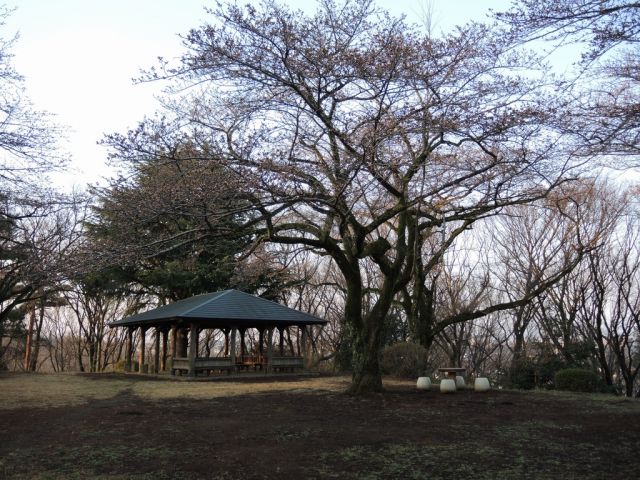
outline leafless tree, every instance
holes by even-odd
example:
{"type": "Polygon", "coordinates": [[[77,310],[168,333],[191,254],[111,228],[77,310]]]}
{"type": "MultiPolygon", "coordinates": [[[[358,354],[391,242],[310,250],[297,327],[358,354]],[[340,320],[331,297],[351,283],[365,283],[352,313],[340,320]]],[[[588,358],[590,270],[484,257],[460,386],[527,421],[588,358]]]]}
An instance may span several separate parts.
{"type": "MultiPolygon", "coordinates": [[[[353,346],[353,394],[382,388],[378,359],[386,318],[396,297],[420,272],[418,284],[429,275],[453,240],[478,220],[511,205],[524,204],[543,197],[571,177],[567,173],[574,165],[556,128],[560,107],[547,78],[528,74],[537,68],[534,56],[516,54],[488,28],[473,23],[444,38],[435,38],[376,9],[370,0],[356,0],[338,4],[323,0],[312,18],[266,1],[260,8],[224,6],[212,12],[216,22],[191,31],[184,41],[189,51],[174,70],[162,64],[146,79],[171,78],[177,97],[166,102],[173,116],[163,122],[148,121],[127,135],[114,135],[109,138],[115,157],[133,162],[152,153],[171,161],[171,145],[183,143],[185,134],[213,162],[220,162],[235,176],[230,182],[244,182],[243,196],[255,214],[251,219],[262,241],[304,246],[331,258],[342,275],[345,289],[344,326],[353,346]],[[368,289],[363,274],[364,265],[374,265],[380,275],[371,307],[362,303],[368,289]],[[447,224],[446,237],[434,253],[424,250],[429,238],[447,224]]],[[[490,312],[468,312],[470,319],[490,312]]]]}
{"type": "Polygon", "coordinates": [[[67,334],[74,338],[77,367],[80,371],[100,372],[115,364],[121,355],[125,332],[120,329],[110,329],[107,324],[133,313],[139,309],[140,301],[136,296],[126,296],[111,293],[94,284],[83,282],[75,284],[63,292],[67,304],[62,308],[69,308],[73,313],[73,322],[67,334]]]}
{"type": "MultiPolygon", "coordinates": [[[[51,122],[47,113],[34,111],[25,94],[22,77],[14,70],[11,61],[11,49],[16,37],[0,40],[0,294],[0,338],[4,337],[7,330],[15,331],[20,311],[13,311],[30,299],[43,287],[43,280],[52,261],[45,252],[51,245],[51,239],[46,235],[54,235],[55,225],[43,227],[44,217],[53,213],[60,199],[47,189],[44,179],[45,174],[62,168],[66,162],[59,156],[56,141],[62,131],[51,122]]],[[[2,27],[11,10],[0,5],[0,27],[2,27]]],[[[3,348],[0,341],[0,360],[3,348]]]]}
{"type": "Polygon", "coordinates": [[[640,71],[638,44],[640,40],[640,4],[632,0],[524,0],[515,3],[511,10],[496,15],[510,27],[509,35],[522,41],[548,40],[554,47],[586,45],[586,49],[582,49],[582,57],[575,59],[577,64],[576,77],[568,79],[567,92],[573,99],[572,113],[573,121],[566,124],[566,128],[576,137],[579,148],[585,154],[600,153],[608,156],[607,165],[612,166],[611,158],[617,158],[620,166],[637,165],[640,145],[640,71]]]}
{"type": "MultiPolygon", "coordinates": [[[[606,201],[604,192],[609,192],[607,187],[592,181],[585,181],[558,189],[552,196],[536,205],[513,208],[507,211],[507,215],[499,218],[499,229],[494,230],[492,243],[496,246],[499,263],[496,278],[500,279],[503,294],[508,298],[530,298],[530,302],[518,305],[512,312],[513,318],[512,363],[514,367],[527,356],[525,340],[531,323],[545,313],[543,298],[558,300],[567,284],[565,280],[581,262],[586,254],[600,247],[603,240],[615,226],[620,207],[619,203],[606,201]],[[541,291],[540,286],[545,284],[546,288],[541,291]],[[554,278],[550,284],[548,278],[554,278]]],[[[571,339],[565,338],[567,350],[571,339]]],[[[550,315],[545,318],[550,322],[550,315]]],[[[555,337],[556,343],[561,340],[555,337]]]]}
{"type": "Polygon", "coordinates": [[[503,383],[503,377],[509,367],[508,342],[510,338],[507,327],[508,317],[501,311],[474,321],[468,341],[466,363],[471,374],[491,377],[493,381],[503,383]],[[501,315],[506,318],[502,320],[501,315]]]}
{"type": "Polygon", "coordinates": [[[627,219],[623,228],[623,237],[618,241],[616,246],[617,254],[611,260],[609,264],[609,274],[612,278],[613,291],[611,301],[610,319],[607,325],[610,348],[615,355],[617,367],[624,382],[626,396],[640,396],[640,250],[638,246],[640,239],[640,230],[637,219],[627,219]]]}
{"type": "MultiPolygon", "coordinates": [[[[479,244],[473,248],[471,232],[467,232],[466,239],[462,236],[444,257],[441,267],[436,271],[432,281],[433,309],[433,323],[428,325],[429,334],[447,355],[449,365],[459,366],[463,364],[463,360],[467,357],[468,349],[472,343],[471,336],[476,329],[473,320],[461,322],[451,322],[452,318],[470,311],[474,312],[487,305],[497,303],[490,298],[492,292],[488,270],[484,267],[481,257],[484,253],[479,244]]],[[[428,343],[421,343],[427,348],[432,346],[428,343]]]]}
{"type": "Polygon", "coordinates": [[[0,240],[4,257],[0,261],[0,338],[13,317],[13,322],[25,322],[24,335],[24,355],[28,359],[26,369],[34,369],[30,359],[36,360],[38,356],[31,356],[31,346],[38,348],[43,319],[42,309],[55,300],[57,291],[64,282],[73,266],[70,255],[81,240],[82,203],[72,199],[65,205],[52,200],[47,206],[38,207],[38,213],[28,215],[18,221],[14,221],[9,228],[10,234],[0,240]]]}
{"type": "MultiPolygon", "coordinates": [[[[7,39],[0,36],[0,192],[4,194],[11,193],[18,193],[24,188],[39,184],[38,177],[51,171],[63,167],[65,162],[57,154],[56,143],[61,130],[52,123],[48,114],[33,109],[25,93],[22,76],[13,67],[11,49],[18,36],[11,36],[7,39]]],[[[11,10],[4,6],[0,6],[0,28],[4,27],[7,17],[11,14],[11,10]]]]}
{"type": "Polygon", "coordinates": [[[623,385],[627,396],[638,395],[638,376],[640,371],[638,335],[640,331],[638,319],[640,314],[640,292],[638,288],[640,284],[640,259],[637,240],[640,230],[635,216],[625,215],[619,225],[619,229],[609,237],[603,247],[589,254],[587,264],[581,279],[580,292],[581,296],[580,307],[577,314],[580,332],[594,344],[594,353],[598,361],[603,378],[611,386],[617,381],[623,385]]]}
{"type": "Polygon", "coordinates": [[[71,340],[69,327],[71,323],[69,316],[72,312],[68,309],[58,308],[54,308],[46,311],[46,320],[43,327],[43,337],[47,340],[45,344],[46,356],[51,369],[55,372],[71,371],[76,370],[76,364],[75,343],[71,340]]]}

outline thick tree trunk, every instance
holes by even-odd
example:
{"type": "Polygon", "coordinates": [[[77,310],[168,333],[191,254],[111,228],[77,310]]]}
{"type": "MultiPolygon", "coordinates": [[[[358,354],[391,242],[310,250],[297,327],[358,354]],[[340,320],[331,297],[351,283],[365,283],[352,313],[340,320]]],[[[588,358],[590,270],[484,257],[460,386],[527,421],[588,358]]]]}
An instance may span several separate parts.
{"type": "Polygon", "coordinates": [[[416,300],[418,303],[418,311],[417,318],[415,322],[415,338],[417,343],[428,349],[431,347],[435,338],[436,321],[434,307],[434,289],[425,288],[420,298],[416,300]]]}
{"type": "Polygon", "coordinates": [[[88,345],[89,363],[89,372],[96,372],[96,344],[92,334],[87,340],[88,345]]]}
{"type": "Polygon", "coordinates": [[[380,291],[379,298],[369,313],[363,319],[362,312],[362,293],[359,280],[356,285],[351,285],[348,291],[345,311],[347,323],[350,327],[350,331],[352,342],[352,364],[353,368],[352,385],[348,390],[349,394],[358,395],[383,391],[380,363],[380,357],[384,335],[385,319],[388,313],[394,293],[393,286],[393,281],[385,281],[380,291]]]}
{"type": "Polygon", "coordinates": [[[353,369],[352,384],[348,391],[349,394],[358,395],[382,391],[383,389],[379,358],[380,352],[381,329],[377,328],[372,331],[356,332],[352,335],[353,355],[352,359],[353,369]]]}
{"type": "Polygon", "coordinates": [[[596,345],[596,355],[600,365],[602,377],[608,386],[613,386],[613,375],[607,359],[607,348],[604,341],[605,337],[601,329],[602,316],[598,315],[597,327],[591,330],[592,337],[596,345]]]}
{"type": "Polygon", "coordinates": [[[421,262],[417,260],[414,275],[414,287],[411,293],[406,289],[403,290],[403,307],[407,316],[411,338],[413,342],[421,345],[427,349],[431,347],[436,336],[435,297],[436,288],[435,284],[436,280],[432,279],[430,287],[426,283],[427,280],[423,272],[421,262]]]}
{"type": "Polygon", "coordinates": [[[25,342],[24,362],[23,366],[25,371],[30,371],[31,361],[32,347],[33,337],[33,333],[35,321],[35,305],[30,313],[29,318],[29,322],[25,342]]]}
{"type": "Polygon", "coordinates": [[[81,335],[79,335],[77,341],[77,345],[76,354],[78,363],[78,367],[80,372],[85,372],[84,362],[83,355],[83,340],[81,335]]]}
{"type": "Polygon", "coordinates": [[[286,330],[286,339],[288,347],[289,347],[289,351],[291,355],[295,355],[295,349],[293,340],[291,336],[291,331],[288,327],[286,330]]]}
{"type": "Polygon", "coordinates": [[[364,319],[362,315],[362,285],[357,266],[352,277],[345,275],[347,282],[347,293],[345,305],[345,321],[343,325],[347,329],[346,336],[351,339],[352,351],[351,365],[353,370],[352,383],[347,393],[357,395],[382,391],[382,379],[379,364],[380,342],[380,329],[369,327],[376,322],[373,318],[364,319]]]}
{"type": "Polygon", "coordinates": [[[623,375],[625,382],[625,396],[628,397],[633,397],[634,389],[634,381],[635,377],[631,377],[628,375],[623,375]]]}
{"type": "Polygon", "coordinates": [[[42,329],[44,318],[44,310],[45,304],[43,299],[40,305],[39,314],[37,320],[35,332],[35,338],[33,342],[30,369],[34,373],[38,368],[38,363],[42,329]]]}
{"type": "Polygon", "coordinates": [[[515,371],[526,357],[525,344],[525,335],[530,319],[527,315],[523,307],[518,309],[516,312],[516,319],[513,328],[514,342],[511,366],[511,372],[515,371]]]}
{"type": "Polygon", "coordinates": [[[524,348],[524,338],[520,335],[516,335],[513,350],[512,360],[511,365],[512,370],[518,367],[525,357],[524,348]]]}

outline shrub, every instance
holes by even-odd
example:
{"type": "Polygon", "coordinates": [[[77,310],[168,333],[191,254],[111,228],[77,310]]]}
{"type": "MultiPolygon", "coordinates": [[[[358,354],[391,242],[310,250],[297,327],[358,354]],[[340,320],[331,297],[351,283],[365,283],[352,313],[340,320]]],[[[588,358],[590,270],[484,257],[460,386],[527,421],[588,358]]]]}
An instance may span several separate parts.
{"type": "Polygon", "coordinates": [[[582,392],[593,393],[602,391],[600,378],[596,373],[590,370],[574,368],[559,370],[555,375],[555,387],[559,390],[565,390],[577,392],[582,392]]]}
{"type": "Polygon", "coordinates": [[[512,366],[509,372],[509,384],[512,388],[525,389],[542,388],[549,389],[553,388],[555,373],[568,367],[561,358],[556,355],[549,355],[543,352],[534,358],[523,358],[512,366]]]}
{"type": "Polygon", "coordinates": [[[534,364],[526,360],[524,360],[519,362],[510,369],[509,374],[509,386],[512,388],[523,389],[528,390],[536,387],[536,369],[534,364]]]}
{"type": "MultiPolygon", "coordinates": [[[[116,372],[124,372],[125,370],[125,360],[119,360],[118,362],[113,365],[113,371],[116,372]]],[[[131,371],[136,372],[138,371],[138,362],[132,360],[132,362],[131,371]]]]}
{"type": "Polygon", "coordinates": [[[409,342],[399,342],[392,345],[385,347],[382,354],[382,359],[381,366],[383,373],[400,377],[413,378],[424,375],[425,370],[427,366],[427,358],[428,352],[423,346],[409,342]]]}
{"type": "Polygon", "coordinates": [[[339,343],[335,353],[334,362],[334,370],[338,372],[348,372],[352,370],[352,349],[351,342],[348,341],[343,337],[339,343]]]}

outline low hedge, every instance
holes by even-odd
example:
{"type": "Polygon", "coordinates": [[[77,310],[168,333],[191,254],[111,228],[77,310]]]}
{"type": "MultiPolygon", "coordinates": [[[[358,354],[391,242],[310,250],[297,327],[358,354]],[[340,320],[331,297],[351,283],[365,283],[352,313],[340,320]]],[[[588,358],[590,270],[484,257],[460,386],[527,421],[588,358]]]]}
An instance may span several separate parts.
{"type": "Polygon", "coordinates": [[[596,393],[602,391],[602,383],[597,373],[591,370],[575,368],[558,370],[555,375],[554,382],[555,388],[559,390],[565,390],[577,392],[596,393]]]}
{"type": "MultiPolygon", "coordinates": [[[[124,372],[125,370],[125,364],[126,364],[125,360],[119,360],[118,362],[113,365],[113,371],[116,372],[124,372]]],[[[138,361],[132,361],[131,367],[131,371],[137,372],[138,370],[138,361]]]]}
{"type": "Polygon", "coordinates": [[[392,345],[385,347],[382,354],[381,366],[383,373],[395,376],[407,378],[415,378],[423,375],[427,367],[427,360],[428,352],[423,346],[410,342],[399,342],[392,345]]]}

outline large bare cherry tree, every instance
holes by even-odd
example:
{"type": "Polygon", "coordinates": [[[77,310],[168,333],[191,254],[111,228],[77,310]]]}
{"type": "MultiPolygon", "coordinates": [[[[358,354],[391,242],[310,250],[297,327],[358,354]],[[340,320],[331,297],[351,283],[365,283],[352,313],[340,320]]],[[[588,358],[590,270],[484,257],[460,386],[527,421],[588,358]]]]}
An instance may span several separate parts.
{"type": "Polygon", "coordinates": [[[382,389],[379,361],[386,316],[394,300],[413,280],[413,289],[423,281],[455,239],[478,220],[497,214],[507,206],[527,203],[543,197],[571,177],[570,150],[556,130],[563,108],[530,52],[518,53],[484,26],[473,23],[439,39],[375,9],[371,0],[356,0],[340,3],[324,0],[312,17],[268,1],[259,8],[227,5],[212,11],[212,23],[193,30],[184,38],[188,50],[177,67],[161,64],[146,79],[170,79],[172,91],[165,120],[149,120],[127,135],[112,135],[108,140],[117,158],[129,163],[155,156],[160,161],[171,161],[171,145],[188,140],[235,176],[220,187],[241,181],[243,188],[238,190],[253,212],[249,221],[257,228],[256,241],[301,245],[333,261],[343,276],[345,289],[344,325],[353,346],[353,394],[382,389]],[[368,285],[363,271],[378,271],[376,285],[368,285]]]}

